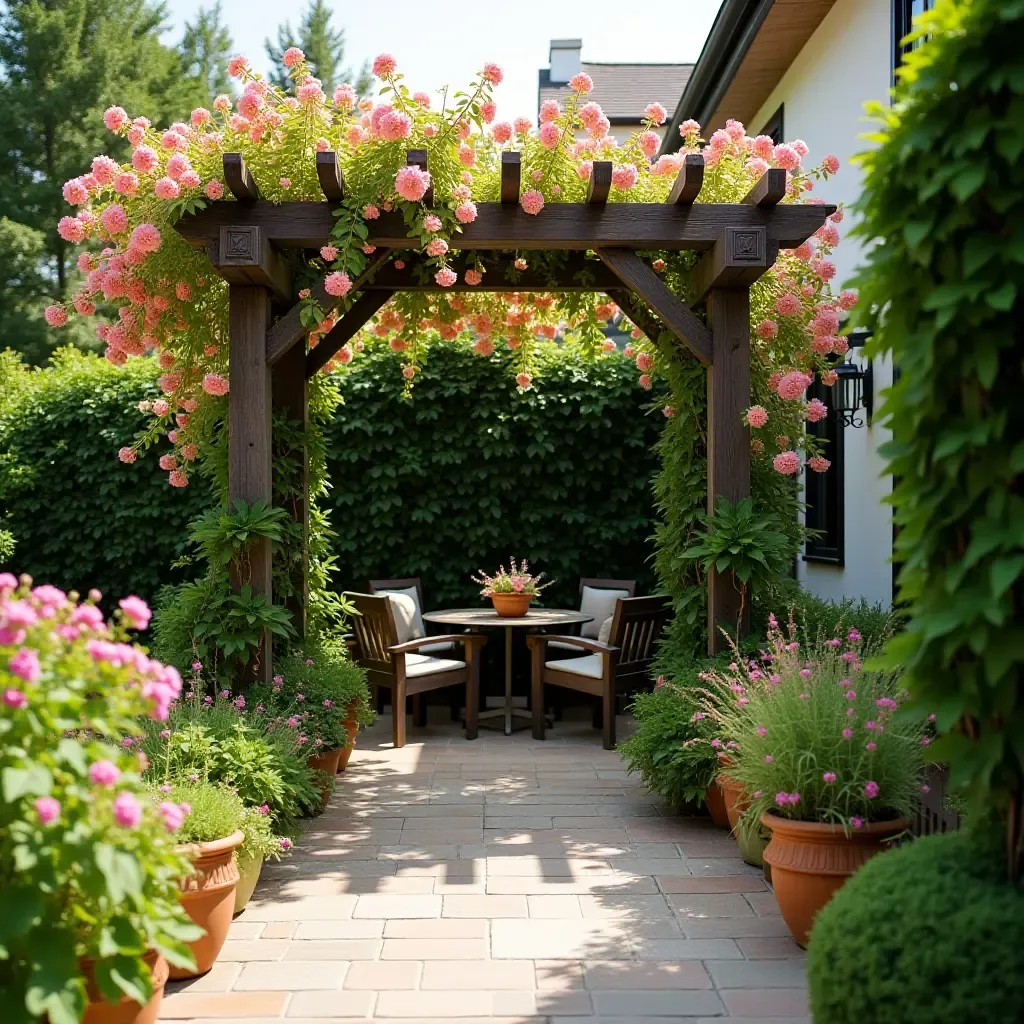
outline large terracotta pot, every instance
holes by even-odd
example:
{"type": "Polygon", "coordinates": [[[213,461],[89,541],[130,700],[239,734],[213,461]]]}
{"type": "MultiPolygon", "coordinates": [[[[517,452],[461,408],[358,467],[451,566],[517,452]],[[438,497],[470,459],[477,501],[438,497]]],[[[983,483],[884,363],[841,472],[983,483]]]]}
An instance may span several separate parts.
{"type": "Polygon", "coordinates": [[[252,896],[258,883],[264,861],[262,857],[256,857],[244,867],[239,869],[239,879],[235,889],[234,908],[233,912],[236,916],[242,912],[252,896]]]}
{"type": "Polygon", "coordinates": [[[348,735],[348,741],[345,747],[341,750],[339,760],[338,773],[343,772],[346,768],[355,745],[359,727],[357,718],[358,700],[354,699],[346,706],[342,723],[348,735]]]}
{"type": "Polygon", "coordinates": [[[196,960],[196,970],[170,967],[171,979],[193,978],[204,974],[211,969],[226,940],[234,909],[235,888],[240,877],[233,852],[244,840],[244,833],[239,830],[228,837],[210,842],[186,845],[180,849],[189,855],[195,867],[195,873],[182,880],[180,901],[192,920],[206,931],[206,935],[188,944],[196,960]]]}
{"type": "Polygon", "coordinates": [[[321,796],[320,814],[325,810],[333,789],[333,777],[337,774],[342,749],[336,749],[309,757],[308,762],[309,766],[315,770],[323,772],[326,777],[320,776],[318,780],[321,796]]]}
{"type": "Polygon", "coordinates": [[[885,849],[884,843],[904,831],[908,825],[904,819],[867,824],[846,834],[840,825],[790,820],[766,811],[760,820],[771,832],[771,839],[763,853],[765,863],[771,866],[772,882],[782,915],[794,938],[802,946],[806,945],[816,915],[850,876],[872,857],[885,849]]]}
{"type": "Polygon", "coordinates": [[[81,1024],[156,1024],[169,971],[167,961],[154,950],[145,954],[144,959],[150,970],[153,993],[144,1007],[124,995],[118,1003],[113,1004],[105,1000],[96,985],[93,976],[96,961],[91,958],[80,958],[79,965],[85,980],[88,1002],[81,1024]]]}
{"type": "Polygon", "coordinates": [[[736,840],[744,861],[756,867],[764,866],[762,855],[767,842],[767,837],[760,826],[755,824],[740,825],[740,819],[751,803],[744,793],[743,785],[730,776],[721,773],[716,780],[722,792],[729,826],[736,840]]]}
{"type": "Polygon", "coordinates": [[[491,599],[494,609],[498,616],[516,618],[526,616],[534,595],[513,593],[507,594],[492,594],[491,599]]]}
{"type": "Polygon", "coordinates": [[[729,824],[723,792],[716,779],[708,786],[705,796],[706,806],[714,824],[719,828],[728,829],[729,824]]]}

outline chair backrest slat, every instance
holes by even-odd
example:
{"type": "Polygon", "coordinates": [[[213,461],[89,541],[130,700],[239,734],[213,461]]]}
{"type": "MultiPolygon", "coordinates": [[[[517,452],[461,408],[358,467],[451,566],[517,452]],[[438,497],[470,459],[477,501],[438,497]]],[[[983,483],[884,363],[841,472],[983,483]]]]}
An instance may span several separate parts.
{"type": "Polygon", "coordinates": [[[359,644],[359,661],[364,667],[389,666],[392,659],[388,647],[399,644],[397,629],[390,600],[386,596],[352,593],[347,593],[347,597],[357,612],[352,621],[352,627],[359,644]]]}
{"type": "Polygon", "coordinates": [[[657,642],[668,619],[670,610],[670,599],[666,597],[637,597],[618,600],[608,643],[620,649],[618,670],[634,674],[653,660],[657,642]]]}

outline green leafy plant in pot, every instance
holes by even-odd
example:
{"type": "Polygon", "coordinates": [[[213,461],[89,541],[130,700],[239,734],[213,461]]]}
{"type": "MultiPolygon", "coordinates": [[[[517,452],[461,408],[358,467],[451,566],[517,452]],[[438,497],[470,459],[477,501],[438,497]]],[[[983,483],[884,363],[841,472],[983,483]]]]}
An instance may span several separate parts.
{"type": "Polygon", "coordinates": [[[189,869],[172,832],[181,822],[182,810],[166,800],[150,801],[141,779],[142,764],[134,749],[143,717],[162,719],[181,688],[177,672],[154,661],[129,642],[125,627],[145,629],[150,611],[139,598],[125,598],[114,622],[105,622],[94,591],[84,603],[52,586],[31,587],[31,580],[0,573],[0,867],[0,981],[5,1020],[24,1021],[46,1018],[53,1024],[116,1019],[148,1024],[157,1018],[168,962],[181,969],[194,963],[187,943],[200,934],[178,903],[178,881],[189,869]]]}
{"type": "Polygon", "coordinates": [[[919,718],[898,713],[905,696],[898,673],[871,671],[863,663],[868,654],[856,628],[829,638],[801,638],[792,622],[785,634],[771,618],[767,650],[760,661],[745,662],[739,657],[725,669],[713,669],[704,675],[707,711],[718,724],[731,761],[725,773],[739,785],[748,804],[739,825],[754,828],[759,821],[773,834],[764,854],[783,916],[798,943],[805,944],[815,915],[850,874],[904,830],[922,781],[924,749],[929,739],[919,718]]]}

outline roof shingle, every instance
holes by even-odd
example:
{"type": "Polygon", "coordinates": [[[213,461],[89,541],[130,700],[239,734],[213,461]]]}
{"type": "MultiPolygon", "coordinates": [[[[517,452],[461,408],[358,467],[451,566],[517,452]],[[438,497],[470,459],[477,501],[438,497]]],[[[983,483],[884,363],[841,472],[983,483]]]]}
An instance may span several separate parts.
{"type": "MultiPolygon", "coordinates": [[[[581,71],[592,77],[594,88],[588,99],[598,103],[612,123],[640,122],[646,105],[658,101],[670,111],[674,109],[693,69],[693,64],[623,64],[582,62],[581,71]]],[[[538,105],[547,99],[563,99],[570,91],[567,84],[551,84],[548,69],[542,69],[539,74],[538,105]]]]}

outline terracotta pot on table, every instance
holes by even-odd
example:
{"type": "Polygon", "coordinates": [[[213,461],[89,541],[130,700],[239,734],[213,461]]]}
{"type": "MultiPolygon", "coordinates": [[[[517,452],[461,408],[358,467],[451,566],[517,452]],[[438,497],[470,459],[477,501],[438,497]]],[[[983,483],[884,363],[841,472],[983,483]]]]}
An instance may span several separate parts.
{"type": "Polygon", "coordinates": [[[188,944],[196,960],[196,970],[170,967],[170,978],[177,979],[197,977],[208,972],[216,960],[226,939],[234,911],[235,891],[239,878],[239,873],[235,859],[235,850],[245,839],[242,829],[226,837],[209,842],[189,844],[179,848],[193,860],[196,872],[181,881],[180,902],[193,921],[206,931],[206,935],[188,944]]]}
{"type": "Polygon", "coordinates": [[[766,811],[760,820],[771,832],[771,839],[763,853],[764,862],[772,868],[772,882],[782,915],[795,940],[803,947],[807,943],[816,914],[851,875],[872,857],[886,849],[885,843],[906,830],[907,822],[903,819],[867,824],[846,834],[840,825],[791,820],[766,811]]]}
{"type": "Polygon", "coordinates": [[[492,594],[491,599],[494,609],[498,616],[516,618],[526,616],[534,595],[514,593],[506,594],[492,594]]]}

